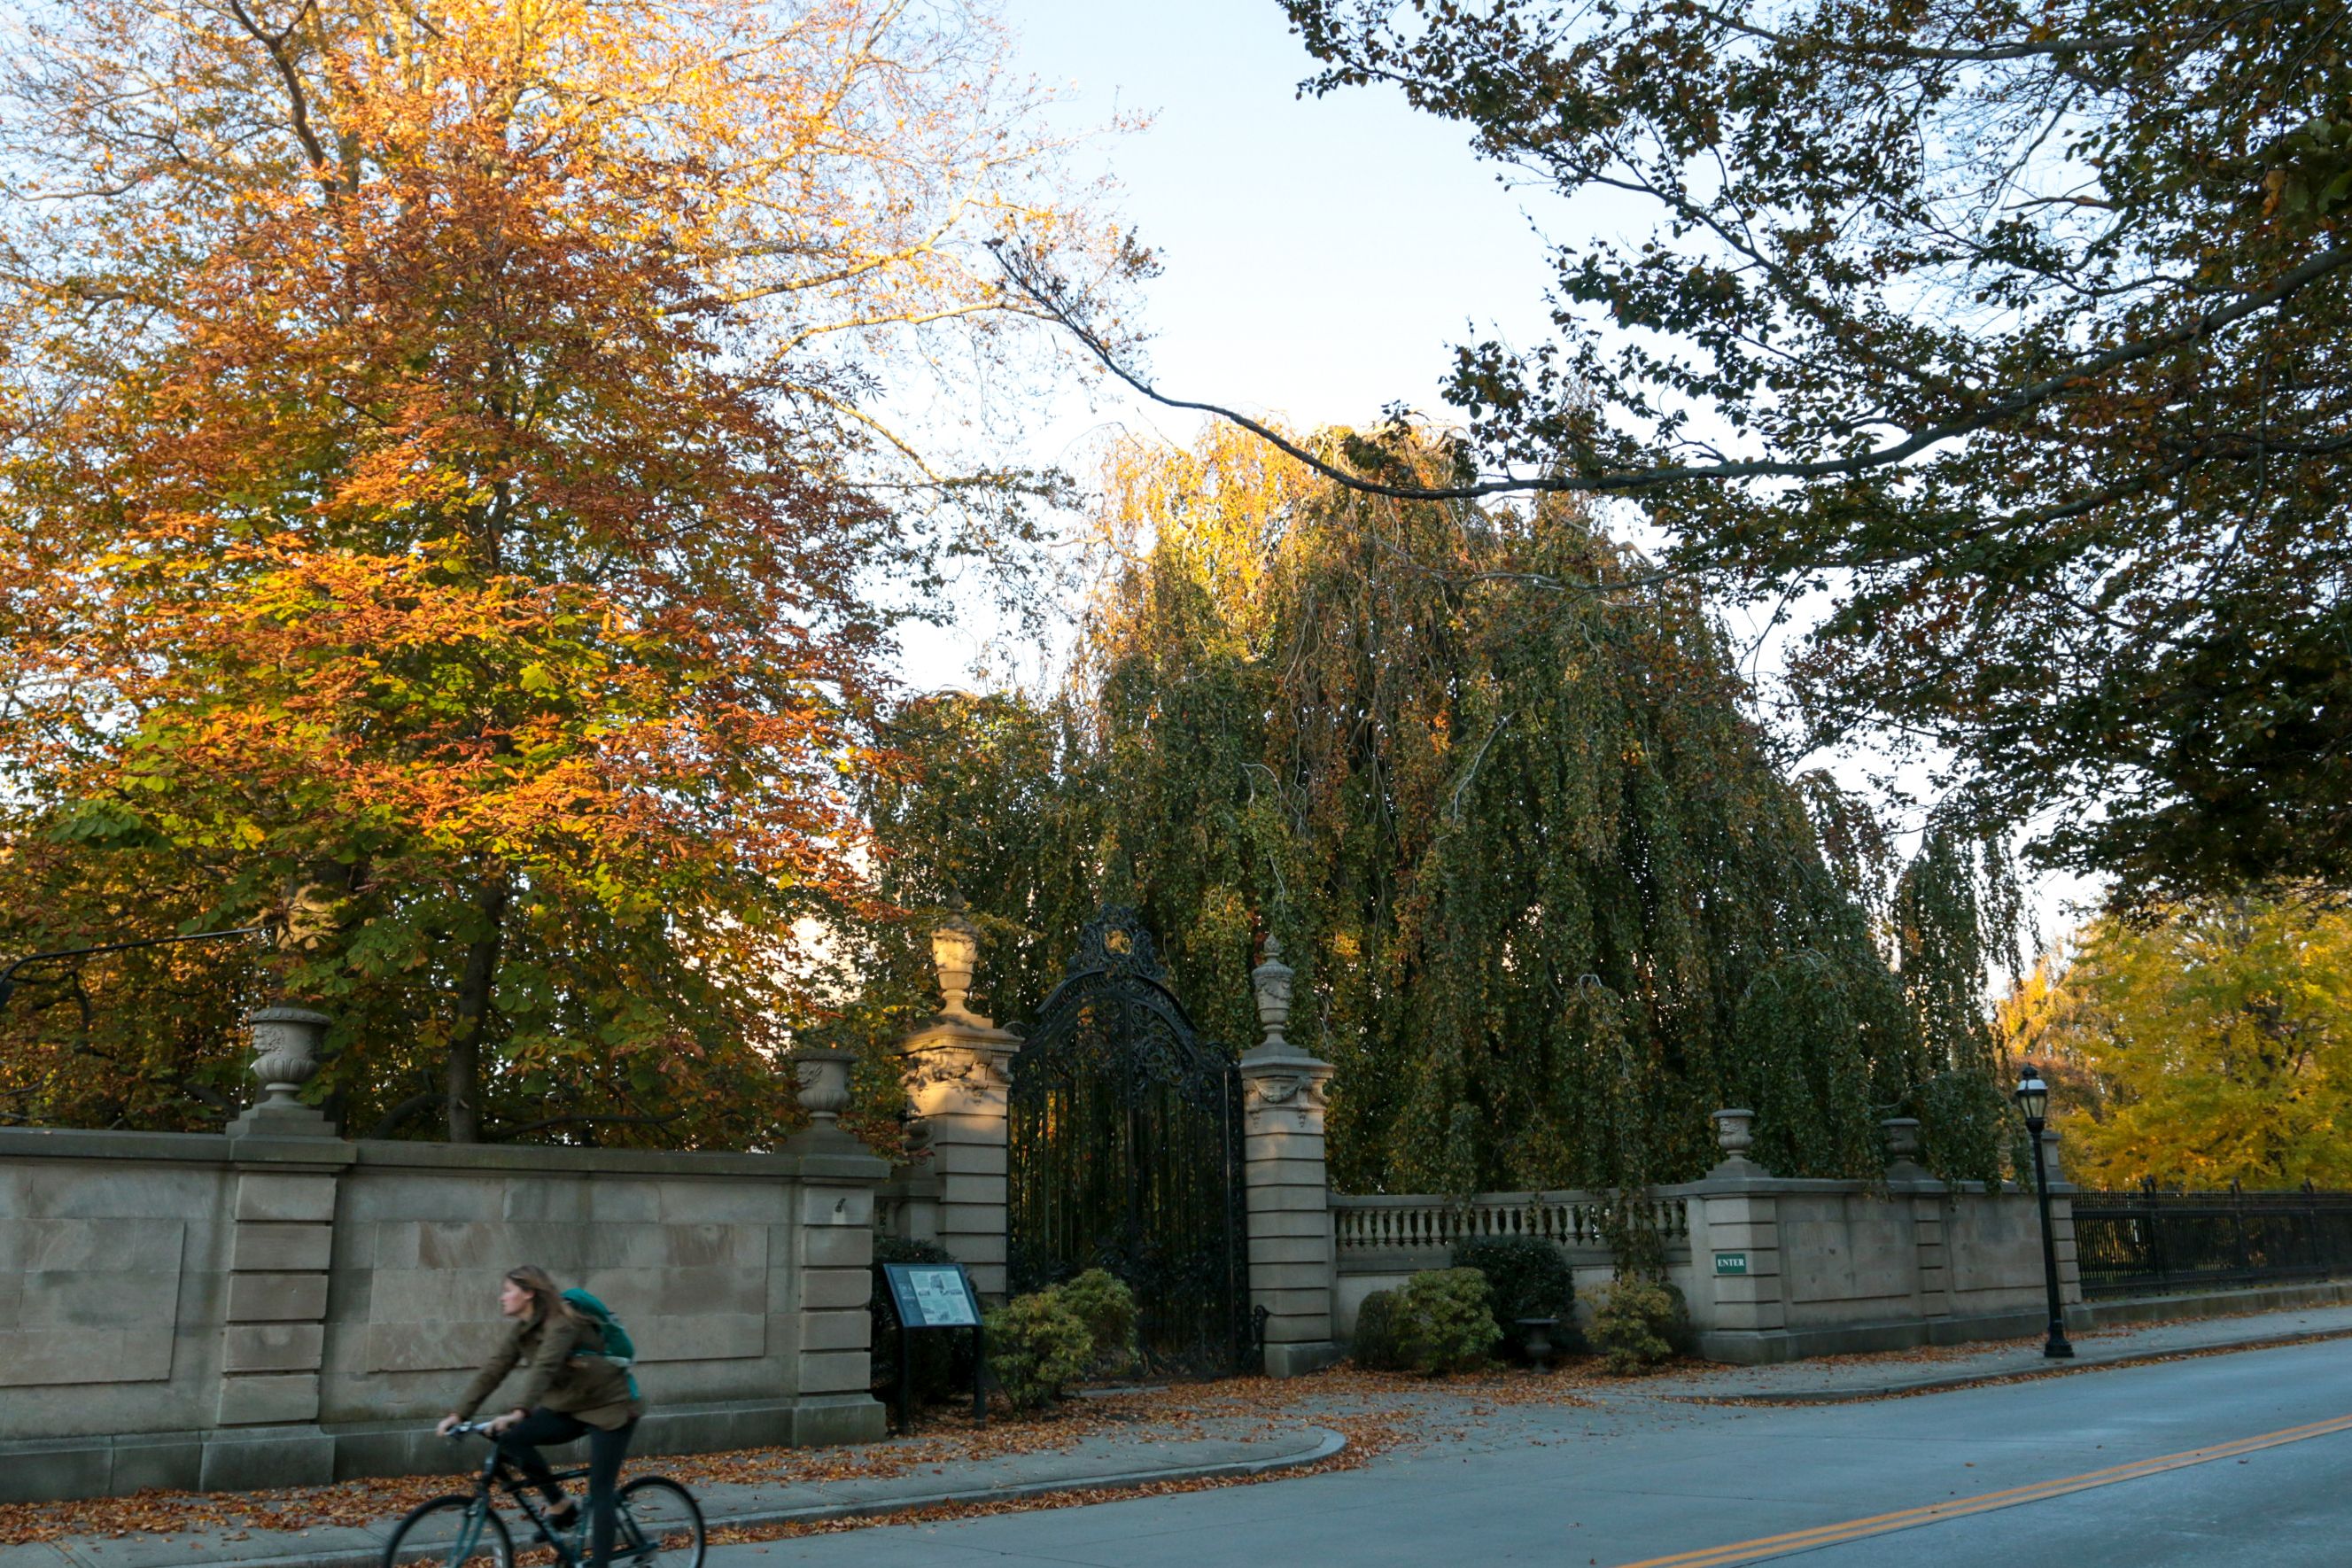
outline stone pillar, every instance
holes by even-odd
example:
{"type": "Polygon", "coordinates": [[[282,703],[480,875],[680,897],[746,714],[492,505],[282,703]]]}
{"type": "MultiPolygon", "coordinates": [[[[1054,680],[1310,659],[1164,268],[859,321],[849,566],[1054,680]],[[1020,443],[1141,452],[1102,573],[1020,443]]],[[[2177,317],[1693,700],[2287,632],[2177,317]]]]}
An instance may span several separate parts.
{"type": "Polygon", "coordinates": [[[1279,962],[1279,942],[1268,937],[1265,962],[1252,973],[1265,1039],[1243,1056],[1244,1164],[1250,1289],[1254,1310],[1265,1312],[1265,1369],[1278,1378],[1310,1372],[1339,1359],[1332,1325],[1336,1255],[1326,1166],[1324,1091],[1334,1068],[1286,1042],[1282,1032],[1290,1009],[1293,971],[1279,962]]]}
{"type": "Polygon", "coordinates": [[[1882,1121],[1887,1157],[1886,1180],[1891,1201],[1909,1205],[1918,1310],[1931,1341],[1936,1340],[1935,1323],[1952,1315],[1951,1271],[1946,1232],[1948,1194],[1944,1185],[1916,1162],[1920,1148],[1919,1121],[1914,1118],[1897,1118],[1882,1121]]]}
{"type": "Polygon", "coordinates": [[[941,1012],[906,1037],[900,1047],[912,1116],[907,1129],[908,1149],[928,1155],[940,1185],[938,1243],[967,1269],[983,1300],[1001,1300],[1007,1289],[1007,1120],[1011,1065],[1021,1046],[1020,1038],[971,1010],[966,1000],[977,948],[977,930],[956,912],[932,934],[932,951],[943,1001],[941,1012]]]}
{"type": "Polygon", "coordinates": [[[333,1479],[334,1441],[317,1425],[339,1172],[355,1153],[319,1111],[298,1101],[295,1092],[317,1072],[319,1043],[331,1021],[325,1015],[277,1006],[254,1013],[250,1019],[262,1097],[227,1127],[236,1177],[215,1428],[205,1437],[199,1483],[206,1490],[322,1483],[333,1479]]]}
{"type": "Polygon", "coordinates": [[[1953,1209],[1950,1191],[1919,1162],[1919,1118],[1891,1117],[1878,1125],[1886,1135],[1886,1200],[1910,1206],[1912,1268],[1919,1321],[1926,1323],[1927,1342],[1941,1342],[1937,1325],[1952,1315],[1952,1249],[1945,1231],[1945,1220],[1953,1209]]]}
{"type": "Polygon", "coordinates": [[[797,1447],[879,1440],[887,1432],[886,1411],[869,1394],[874,1190],[889,1167],[835,1123],[849,1100],[849,1075],[856,1055],[843,1050],[806,1050],[794,1057],[801,1102],[811,1113],[812,1126],[786,1142],[783,1152],[797,1158],[799,1170],[791,1237],[794,1278],[799,1285],[794,1398],[789,1440],[797,1447]]]}
{"type": "Polygon", "coordinates": [[[1752,1142],[1753,1110],[1726,1108],[1712,1116],[1725,1157],[1696,1184],[1662,1191],[1686,1198],[1691,1242],[1692,1310],[1702,1354],[1711,1360],[1748,1363],[1783,1359],[1787,1313],[1779,1221],[1779,1185],[1769,1172],[1746,1157],[1752,1142]]]}

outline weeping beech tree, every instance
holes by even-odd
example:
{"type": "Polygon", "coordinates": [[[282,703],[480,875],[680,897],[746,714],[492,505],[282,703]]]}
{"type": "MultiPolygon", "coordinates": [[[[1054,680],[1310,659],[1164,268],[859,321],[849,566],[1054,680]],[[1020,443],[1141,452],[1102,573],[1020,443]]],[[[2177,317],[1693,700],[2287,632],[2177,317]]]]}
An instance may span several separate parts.
{"type": "MultiPolygon", "coordinates": [[[[1979,996],[2000,865],[1947,834],[1871,908],[1865,853],[1825,859],[1803,793],[1775,773],[1718,634],[1696,599],[1602,537],[1573,503],[1552,499],[1528,511],[1379,499],[1326,484],[1247,436],[1215,432],[1191,454],[1129,446],[1109,463],[1105,523],[1121,559],[1089,617],[1071,678],[1051,703],[1000,694],[931,698],[900,713],[893,740],[915,765],[873,802],[895,892],[914,906],[958,887],[995,935],[984,1001],[1016,1018],[1050,986],[1076,924],[1101,897],[1138,903],[1203,1026],[1241,1044],[1256,1036],[1247,977],[1261,934],[1277,935],[1300,980],[1291,1037],[1336,1063],[1329,1127],[1334,1180],[1354,1192],[1630,1185],[1693,1176],[1714,1160],[1706,1112],[1727,1103],[1757,1109],[1759,1158],[1783,1174],[1864,1175],[1879,1169],[1878,1119],[1919,1114],[1933,1163],[1955,1176],[1998,1173],[2002,1103],[1979,996]]],[[[1391,445],[1377,455],[1406,478],[1444,477],[1434,449],[1391,445]]]]}

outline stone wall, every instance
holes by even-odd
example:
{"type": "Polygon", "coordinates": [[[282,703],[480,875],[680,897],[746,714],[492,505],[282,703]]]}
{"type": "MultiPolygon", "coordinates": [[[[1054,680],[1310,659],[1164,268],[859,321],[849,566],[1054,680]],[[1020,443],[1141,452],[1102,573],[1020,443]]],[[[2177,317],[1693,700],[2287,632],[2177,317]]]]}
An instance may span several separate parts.
{"type": "Polygon", "coordinates": [[[882,1433],[882,1409],[866,1394],[873,1190],[885,1168],[837,1132],[770,1154],[694,1154],[0,1129],[0,1500],[122,1493],[151,1486],[231,1487],[452,1468],[465,1456],[428,1434],[500,1332],[495,1298],[504,1269],[529,1261],[600,1295],[628,1323],[642,1357],[636,1374],[653,1407],[637,1438],[643,1452],[868,1439],[882,1433]]]}
{"type": "MultiPolygon", "coordinates": [[[[1842,1182],[1783,1180],[1761,1175],[1721,1175],[1666,1193],[1687,1204],[1692,1263],[1685,1290],[1702,1355],[1744,1363],[2033,1335],[2048,1321],[2036,1201],[2028,1192],[1948,1186],[1927,1179],[1891,1180],[1883,1188],[1842,1182]]],[[[2063,1302],[2080,1302],[2066,1197],[2057,1193],[2052,1213],[2063,1302]]]]}
{"type": "MultiPolygon", "coordinates": [[[[1890,1123],[1893,1158],[1882,1183],[1778,1179],[1745,1158],[1746,1122],[1726,1131],[1727,1159],[1700,1182],[1653,1190],[1649,1222],[1664,1243],[1668,1277],[1684,1296],[1702,1356],[1746,1363],[2039,1333],[2049,1321],[2036,1200],[2025,1191],[1946,1185],[1910,1162],[1914,1122],[1890,1123]]],[[[1590,1193],[1483,1194],[1464,1200],[1428,1195],[1333,1196],[1338,1247],[1328,1287],[1339,1337],[1350,1337],[1362,1300],[1374,1290],[1395,1289],[1417,1270],[1449,1267],[1454,1244],[1476,1237],[1528,1236],[1559,1246],[1574,1275],[1580,1317],[1589,1320],[1594,1295],[1614,1276],[1614,1261],[1599,1225],[1605,1200],[1590,1193]]],[[[2067,1186],[2053,1183],[2053,1233],[2063,1300],[2074,1322],[2081,1300],[2067,1186]]]]}

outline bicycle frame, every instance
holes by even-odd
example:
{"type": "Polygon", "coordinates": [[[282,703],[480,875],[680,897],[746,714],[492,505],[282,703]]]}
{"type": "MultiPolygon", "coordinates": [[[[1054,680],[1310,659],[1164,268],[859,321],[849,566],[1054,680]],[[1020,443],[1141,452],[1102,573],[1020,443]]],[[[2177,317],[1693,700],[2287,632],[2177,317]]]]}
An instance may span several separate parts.
{"type": "MultiPolygon", "coordinates": [[[[564,1538],[567,1531],[549,1527],[546,1510],[533,1493],[534,1486],[509,1465],[503,1448],[483,1425],[467,1421],[451,1429],[450,1436],[478,1436],[490,1445],[477,1479],[476,1495],[485,1510],[496,1510],[496,1493],[502,1489],[534,1527],[541,1542],[552,1549],[563,1568],[582,1568],[584,1559],[564,1538]]],[[[615,1523],[614,1551],[614,1561],[635,1558],[646,1551],[648,1544],[627,1508],[619,1500],[617,1490],[613,1501],[615,1523]]],[[[590,1473],[586,1466],[551,1471],[551,1479],[559,1482],[583,1481],[590,1473]]],[[[580,1524],[586,1524],[586,1500],[581,1499],[580,1524]]]]}

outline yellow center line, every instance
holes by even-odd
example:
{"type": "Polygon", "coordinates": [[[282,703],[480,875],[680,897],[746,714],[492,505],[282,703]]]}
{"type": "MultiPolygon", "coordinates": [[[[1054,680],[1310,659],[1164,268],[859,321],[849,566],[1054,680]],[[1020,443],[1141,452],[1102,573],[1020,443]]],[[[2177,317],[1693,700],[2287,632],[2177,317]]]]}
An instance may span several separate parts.
{"type": "Polygon", "coordinates": [[[2011,1507],[2102,1487],[2352,1429],[2352,1415],[2347,1415],[2168,1456],[2137,1461],[2097,1471],[1787,1533],[1623,1564],[1620,1568],[1720,1568],[2011,1507]]]}

